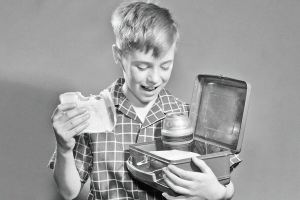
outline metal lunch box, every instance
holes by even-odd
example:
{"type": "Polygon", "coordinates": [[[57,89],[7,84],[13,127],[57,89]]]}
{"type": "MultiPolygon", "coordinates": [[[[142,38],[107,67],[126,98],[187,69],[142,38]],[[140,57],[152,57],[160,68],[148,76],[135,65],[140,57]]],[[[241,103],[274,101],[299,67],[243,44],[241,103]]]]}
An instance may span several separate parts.
{"type": "MultiPolygon", "coordinates": [[[[212,170],[220,182],[225,185],[230,182],[230,156],[240,152],[241,150],[245,127],[251,87],[247,82],[226,77],[211,75],[198,75],[195,80],[192,98],[190,108],[189,119],[193,129],[194,139],[191,146],[191,151],[200,154],[198,157],[206,162],[206,163],[212,170]]],[[[162,168],[166,167],[170,164],[186,170],[200,172],[200,170],[193,163],[190,158],[172,160],[155,155],[152,151],[161,151],[165,150],[162,139],[151,142],[139,143],[130,145],[130,156],[126,163],[128,169],[134,178],[147,184],[163,192],[166,192],[172,195],[177,195],[166,184],[163,179],[163,173],[162,168]]]]}

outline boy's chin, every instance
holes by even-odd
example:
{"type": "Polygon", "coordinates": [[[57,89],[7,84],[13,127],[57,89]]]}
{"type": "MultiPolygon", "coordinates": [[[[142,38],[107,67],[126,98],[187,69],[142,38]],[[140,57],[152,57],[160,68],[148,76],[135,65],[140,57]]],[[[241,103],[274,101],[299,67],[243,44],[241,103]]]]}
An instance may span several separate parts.
{"type": "Polygon", "coordinates": [[[157,99],[158,95],[154,95],[156,96],[146,97],[140,98],[140,103],[146,106],[147,105],[157,99]]]}

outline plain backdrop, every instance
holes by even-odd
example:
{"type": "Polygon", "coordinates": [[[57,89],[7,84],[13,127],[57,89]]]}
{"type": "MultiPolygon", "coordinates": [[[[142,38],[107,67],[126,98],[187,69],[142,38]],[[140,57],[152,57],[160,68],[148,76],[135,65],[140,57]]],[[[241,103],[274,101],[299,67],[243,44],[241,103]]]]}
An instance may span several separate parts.
{"type": "MultiPolygon", "coordinates": [[[[300,163],[299,159],[300,133],[299,110],[300,52],[300,1],[296,0],[222,0],[161,0],[160,4],[169,8],[179,23],[181,35],[173,73],[167,89],[188,103],[191,98],[194,78],[198,74],[218,74],[247,81],[253,85],[247,123],[241,155],[244,161],[231,175],[236,189],[235,199],[271,199],[276,200],[300,198],[300,163]]],[[[55,142],[49,118],[58,101],[58,95],[63,92],[72,91],[80,91],[85,95],[98,93],[122,74],[120,67],[114,64],[111,49],[114,39],[110,24],[110,14],[121,1],[113,0],[0,0],[0,175],[0,199],[49,200],[60,200],[50,171],[46,166],[53,151],[55,142]]],[[[78,199],[85,199],[88,185],[78,199]]]]}

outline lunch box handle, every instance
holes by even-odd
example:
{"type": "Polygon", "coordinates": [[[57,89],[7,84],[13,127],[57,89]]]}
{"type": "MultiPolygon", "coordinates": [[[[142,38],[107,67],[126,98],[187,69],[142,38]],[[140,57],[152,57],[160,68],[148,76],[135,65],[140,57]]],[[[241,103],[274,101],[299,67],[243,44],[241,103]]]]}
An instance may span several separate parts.
{"type": "Polygon", "coordinates": [[[131,156],[126,162],[127,167],[130,172],[135,176],[133,177],[139,177],[137,178],[148,182],[150,181],[155,182],[157,182],[157,180],[155,174],[151,172],[146,172],[139,169],[134,166],[131,161],[131,156]]]}

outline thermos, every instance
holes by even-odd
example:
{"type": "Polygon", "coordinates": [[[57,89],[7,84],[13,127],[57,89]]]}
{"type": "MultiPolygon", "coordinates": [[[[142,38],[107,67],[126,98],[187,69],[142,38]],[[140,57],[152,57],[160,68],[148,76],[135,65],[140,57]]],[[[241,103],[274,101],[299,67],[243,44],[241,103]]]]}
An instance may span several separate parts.
{"type": "Polygon", "coordinates": [[[190,151],[193,140],[193,129],[192,129],[190,121],[187,115],[183,113],[168,113],[165,118],[163,122],[162,132],[161,133],[161,137],[164,149],[167,150],[177,149],[178,150],[190,151]]]}

